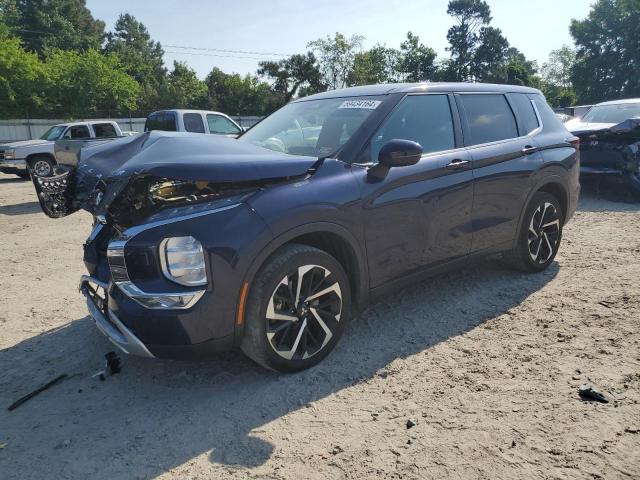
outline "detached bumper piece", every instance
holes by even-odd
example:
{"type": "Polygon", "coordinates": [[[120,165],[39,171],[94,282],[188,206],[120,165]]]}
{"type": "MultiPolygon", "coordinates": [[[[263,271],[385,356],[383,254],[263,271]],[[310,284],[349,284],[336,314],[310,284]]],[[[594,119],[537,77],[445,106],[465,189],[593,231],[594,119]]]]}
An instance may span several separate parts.
{"type": "Polygon", "coordinates": [[[40,177],[36,175],[30,170],[31,177],[35,187],[39,202],[44,213],[51,218],[58,218],[66,216],[77,210],[77,207],[73,206],[72,201],[75,182],[75,172],[68,170],[50,177],[40,177]]]}
{"type": "Polygon", "coordinates": [[[100,289],[106,292],[108,285],[90,276],[82,276],[79,287],[80,292],[85,296],[88,309],[91,316],[95,322],[98,329],[115,345],[125,353],[142,357],[155,358],[147,348],[118,318],[106,305],[106,297],[100,294],[100,289]]]}

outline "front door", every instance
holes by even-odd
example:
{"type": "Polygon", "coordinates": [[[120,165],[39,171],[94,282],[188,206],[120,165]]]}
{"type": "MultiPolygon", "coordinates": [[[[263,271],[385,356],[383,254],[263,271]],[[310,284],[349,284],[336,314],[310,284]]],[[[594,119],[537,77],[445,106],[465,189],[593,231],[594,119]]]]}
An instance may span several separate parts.
{"type": "Polygon", "coordinates": [[[416,165],[391,168],[386,176],[380,179],[368,174],[366,169],[355,169],[362,189],[364,224],[371,287],[376,287],[401,276],[447,260],[466,255],[471,249],[470,223],[473,194],[473,182],[470,156],[456,136],[457,117],[452,115],[453,102],[447,94],[426,94],[406,96],[375,133],[365,153],[367,160],[376,164],[379,151],[386,142],[393,139],[404,139],[418,142],[423,148],[423,156],[416,165]]]}

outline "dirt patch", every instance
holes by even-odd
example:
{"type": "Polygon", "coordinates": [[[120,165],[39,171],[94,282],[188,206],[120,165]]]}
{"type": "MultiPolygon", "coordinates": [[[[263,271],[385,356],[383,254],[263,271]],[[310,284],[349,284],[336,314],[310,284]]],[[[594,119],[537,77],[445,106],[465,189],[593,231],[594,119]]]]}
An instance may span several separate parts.
{"type": "Polygon", "coordinates": [[[90,377],[103,365],[102,355],[113,348],[90,323],[76,285],[83,272],[82,244],[90,230],[90,217],[83,213],[52,221],[39,212],[32,185],[0,174],[0,240],[4,253],[1,260],[0,357],[0,476],[4,479],[47,478],[490,478],[640,478],[640,204],[613,201],[604,193],[585,192],[575,218],[568,224],[557,261],[542,275],[524,275],[510,271],[490,259],[433,279],[378,302],[352,322],[335,351],[318,367],[297,375],[280,375],[263,371],[235,352],[201,364],[123,358],[123,372],[102,382],[90,377]],[[5,410],[13,401],[64,372],[71,377],[11,412],[5,410]],[[608,403],[584,402],[576,393],[583,382],[592,384],[611,399],[608,403]]]}

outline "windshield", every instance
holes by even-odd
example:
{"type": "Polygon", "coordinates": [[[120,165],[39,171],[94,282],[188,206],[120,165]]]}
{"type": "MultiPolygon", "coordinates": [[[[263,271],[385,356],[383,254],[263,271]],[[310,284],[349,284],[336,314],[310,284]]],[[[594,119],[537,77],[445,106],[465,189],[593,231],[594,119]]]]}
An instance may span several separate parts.
{"type": "Polygon", "coordinates": [[[382,97],[363,97],[323,99],[290,103],[256,125],[238,139],[279,152],[295,155],[326,157],[336,153],[351,137],[382,102],[382,97]]]}
{"type": "Polygon", "coordinates": [[[617,124],[634,117],[640,117],[640,103],[626,103],[622,104],[618,104],[594,106],[583,116],[582,121],[588,123],[610,123],[617,124]]]}
{"type": "Polygon", "coordinates": [[[40,139],[53,141],[59,139],[66,127],[62,126],[53,126],[43,134],[40,138],[40,139]]]}

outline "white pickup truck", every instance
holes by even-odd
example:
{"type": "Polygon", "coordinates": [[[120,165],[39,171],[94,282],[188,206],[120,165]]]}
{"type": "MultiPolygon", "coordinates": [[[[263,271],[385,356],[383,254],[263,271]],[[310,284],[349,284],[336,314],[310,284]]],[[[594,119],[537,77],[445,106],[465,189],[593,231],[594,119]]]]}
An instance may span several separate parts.
{"type": "Polygon", "coordinates": [[[155,130],[185,132],[222,135],[236,138],[245,130],[228,116],[220,112],[199,110],[174,109],[153,112],[146,117],[144,132],[155,130]]]}
{"type": "Polygon", "coordinates": [[[55,141],[60,140],[112,139],[125,136],[116,122],[112,121],[96,120],[98,121],[79,122],[59,124],[52,127],[37,140],[30,140],[13,142],[0,145],[0,172],[17,175],[23,177],[28,176],[27,165],[36,175],[46,177],[52,175],[56,164],[54,149],[55,141]]]}

